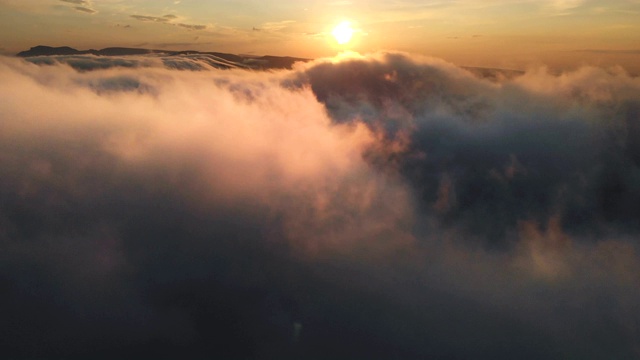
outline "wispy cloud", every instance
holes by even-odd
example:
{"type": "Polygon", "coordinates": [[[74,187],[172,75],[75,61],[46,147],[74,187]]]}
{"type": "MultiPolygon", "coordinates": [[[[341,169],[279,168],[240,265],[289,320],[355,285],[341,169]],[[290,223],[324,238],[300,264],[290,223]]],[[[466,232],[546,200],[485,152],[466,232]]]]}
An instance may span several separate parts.
{"type": "Polygon", "coordinates": [[[151,22],[162,23],[176,26],[188,29],[189,30],[203,30],[208,27],[205,25],[195,24],[191,24],[176,22],[180,17],[176,15],[172,14],[168,14],[161,17],[154,16],[140,15],[129,15],[134,19],[145,22],[151,22]]]}
{"type": "Polygon", "coordinates": [[[282,30],[290,26],[295,23],[297,22],[293,20],[283,20],[285,21],[271,22],[263,23],[260,27],[259,29],[261,30],[275,32],[282,30]]]}
{"type": "Polygon", "coordinates": [[[86,13],[93,14],[97,13],[97,11],[93,9],[85,7],[77,6],[73,8],[80,12],[84,12],[86,13]]]}
{"type": "Polygon", "coordinates": [[[93,10],[92,4],[90,1],[86,0],[60,0],[60,1],[71,4],[77,5],[79,6],[74,6],[73,9],[79,12],[90,14],[94,14],[98,12],[94,8],[93,10]]]}
{"type": "Polygon", "coordinates": [[[586,0],[550,0],[549,3],[550,6],[558,10],[567,10],[576,8],[584,4],[586,0]]]}
{"type": "Polygon", "coordinates": [[[185,23],[177,23],[174,25],[181,27],[191,30],[203,30],[207,28],[207,26],[205,25],[183,24],[185,23]]]}
{"type": "Polygon", "coordinates": [[[166,17],[158,17],[142,15],[131,15],[130,17],[140,21],[155,22],[165,22],[165,23],[170,21],[170,19],[166,17]]]}

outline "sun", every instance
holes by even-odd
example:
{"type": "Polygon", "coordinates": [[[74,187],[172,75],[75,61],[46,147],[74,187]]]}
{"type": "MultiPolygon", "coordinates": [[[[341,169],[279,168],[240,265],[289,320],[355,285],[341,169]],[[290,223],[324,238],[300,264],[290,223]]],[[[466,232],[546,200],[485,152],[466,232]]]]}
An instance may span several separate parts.
{"type": "Polygon", "coordinates": [[[354,31],[351,27],[349,21],[344,21],[339,24],[333,29],[332,34],[335,38],[338,43],[342,45],[348,43],[351,39],[353,35],[354,31]]]}

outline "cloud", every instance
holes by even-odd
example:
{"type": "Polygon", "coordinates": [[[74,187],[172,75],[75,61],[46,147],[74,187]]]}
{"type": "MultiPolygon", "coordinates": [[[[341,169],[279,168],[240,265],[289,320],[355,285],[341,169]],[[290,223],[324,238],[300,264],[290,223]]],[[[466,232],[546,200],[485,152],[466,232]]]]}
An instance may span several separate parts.
{"type": "MultiPolygon", "coordinates": [[[[158,68],[178,70],[202,70],[240,68],[245,68],[244,64],[227,60],[211,54],[196,53],[192,54],[170,55],[162,54],[143,56],[135,56],[129,55],[120,57],[116,56],[60,56],[32,57],[27,59],[28,62],[40,65],[48,65],[65,64],[76,70],[81,72],[119,68],[158,68]]],[[[161,48],[193,45],[196,43],[157,43],[152,45],[161,48]]],[[[151,44],[141,44],[142,47],[151,44]]]]}
{"type": "Polygon", "coordinates": [[[276,32],[285,29],[295,23],[295,21],[291,20],[283,20],[285,21],[271,22],[263,23],[260,27],[259,29],[254,28],[254,30],[258,30],[271,31],[276,32]]]}
{"type": "Polygon", "coordinates": [[[172,22],[178,18],[178,16],[171,14],[169,14],[162,17],[158,17],[142,15],[131,15],[131,17],[135,19],[140,21],[151,22],[155,22],[169,24],[188,29],[189,30],[203,30],[208,27],[205,25],[198,25],[192,24],[178,23],[172,22]]]}
{"type": "Polygon", "coordinates": [[[50,57],[38,57],[28,60],[33,63],[40,65],[55,65],[61,63],[67,64],[78,71],[90,71],[100,69],[119,68],[132,68],[158,66],[154,58],[147,58],[125,57],[121,58],[111,57],[85,56],[52,56],[50,57]]]}
{"type": "Polygon", "coordinates": [[[168,22],[172,19],[165,17],[159,17],[140,15],[131,15],[131,17],[135,19],[140,21],[159,22],[168,22]]]}
{"type": "Polygon", "coordinates": [[[640,158],[634,125],[637,117],[637,100],[633,93],[638,81],[621,73],[609,74],[602,69],[588,68],[560,77],[566,83],[557,90],[563,101],[546,102],[556,78],[545,74],[527,75],[498,86],[478,81],[461,70],[435,67],[419,68],[402,56],[390,55],[384,61],[374,62],[355,60],[317,65],[307,73],[314,91],[338,122],[364,122],[401,150],[399,154],[372,154],[377,161],[392,162],[415,185],[416,194],[427,210],[437,200],[439,184],[443,178],[451,178],[458,204],[445,216],[458,230],[468,225],[469,235],[480,234],[484,241],[503,244],[510,242],[508,234],[516,230],[519,220],[529,218],[544,222],[558,212],[562,214],[563,226],[576,232],[610,227],[612,219],[620,230],[637,231],[632,213],[640,210],[631,204],[640,194],[633,174],[640,158]],[[619,131],[624,131],[625,143],[619,143],[619,131]],[[515,172],[512,163],[516,160],[520,170],[515,172]],[[602,83],[602,87],[589,87],[591,83],[602,83]],[[526,106],[530,111],[522,113],[520,106],[526,106]],[[503,98],[511,98],[505,105],[503,98]],[[612,122],[600,120],[608,117],[612,122]]]}
{"type": "MultiPolygon", "coordinates": [[[[316,60],[282,72],[219,71],[196,59],[184,59],[202,71],[177,71],[161,57],[128,57],[131,66],[94,66],[101,57],[85,56],[42,58],[36,64],[15,58],[0,58],[0,113],[5,114],[0,129],[0,278],[2,309],[7,309],[0,349],[9,358],[148,355],[161,357],[280,358],[514,358],[637,358],[640,264],[637,253],[640,146],[640,81],[614,69],[585,68],[555,76],[539,68],[519,76],[487,80],[441,60],[393,53],[316,60]],[[83,72],[68,66],[72,61],[89,64],[83,72]]],[[[106,57],[105,64],[124,60],[106,57]]]]}
{"type": "Polygon", "coordinates": [[[190,30],[203,30],[207,28],[207,26],[205,25],[193,25],[189,24],[177,23],[176,25],[180,27],[186,28],[190,30]]]}
{"type": "Polygon", "coordinates": [[[78,7],[73,7],[78,11],[93,14],[97,12],[98,11],[89,8],[77,6],[78,7]]]}
{"type": "Polygon", "coordinates": [[[76,11],[90,14],[94,14],[98,12],[95,9],[91,8],[92,3],[86,0],[61,0],[59,1],[82,6],[77,6],[73,7],[76,11]]]}
{"type": "Polygon", "coordinates": [[[572,9],[576,8],[582,5],[586,1],[584,0],[550,0],[549,2],[550,6],[551,6],[559,10],[563,10],[572,9]]]}

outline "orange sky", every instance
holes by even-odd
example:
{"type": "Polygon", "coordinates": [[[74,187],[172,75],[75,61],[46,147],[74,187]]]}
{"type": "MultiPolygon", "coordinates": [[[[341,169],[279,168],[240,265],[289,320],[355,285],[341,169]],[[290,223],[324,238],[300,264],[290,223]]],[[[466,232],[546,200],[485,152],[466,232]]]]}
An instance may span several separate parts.
{"type": "Polygon", "coordinates": [[[440,57],[461,65],[516,68],[546,64],[553,68],[575,67],[585,64],[608,66],[621,65],[636,74],[640,70],[640,0],[495,0],[421,1],[413,0],[383,1],[379,0],[295,1],[219,0],[215,1],[183,0],[145,0],[133,1],[109,0],[0,0],[0,53],[11,54],[39,44],[55,46],[67,45],[78,48],[101,48],[111,46],[124,46],[182,50],[188,49],[251,54],[264,54],[312,57],[330,56],[347,49],[364,53],[382,50],[398,50],[440,57]],[[350,21],[356,31],[349,44],[338,45],[331,35],[332,28],[343,20],[350,21]]]}

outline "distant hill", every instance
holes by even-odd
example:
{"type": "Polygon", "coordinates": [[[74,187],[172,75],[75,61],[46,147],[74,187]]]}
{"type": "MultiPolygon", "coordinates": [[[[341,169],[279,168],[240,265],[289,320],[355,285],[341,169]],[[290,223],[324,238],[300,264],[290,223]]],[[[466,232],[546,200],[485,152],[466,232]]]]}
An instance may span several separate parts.
{"type": "Polygon", "coordinates": [[[26,51],[19,52],[16,56],[23,57],[39,56],[62,55],[75,55],[85,53],[90,53],[96,50],[91,50],[84,52],[79,51],[70,47],[65,46],[61,47],[52,47],[39,45],[31,48],[26,51]]]}
{"type": "Polygon", "coordinates": [[[97,50],[93,49],[85,50],[78,50],[67,46],[59,47],[54,47],[39,45],[15,54],[19,57],[82,55],[109,56],[119,56],[142,55],[155,54],[167,56],[196,56],[200,55],[215,59],[217,67],[224,67],[225,63],[230,68],[271,69],[290,69],[295,62],[304,62],[312,60],[303,58],[272,56],[268,55],[264,56],[255,56],[239,55],[216,52],[204,52],[192,50],[178,51],[117,47],[113,47],[97,50]]]}
{"type": "Polygon", "coordinates": [[[89,49],[91,50],[78,50],[67,46],[59,47],[53,47],[40,45],[31,48],[28,50],[18,53],[17,56],[22,57],[45,56],[74,55],[84,55],[88,54],[100,56],[112,56],[135,55],[141,55],[153,53],[165,53],[164,51],[132,48],[112,47],[99,50],[89,49]]]}

